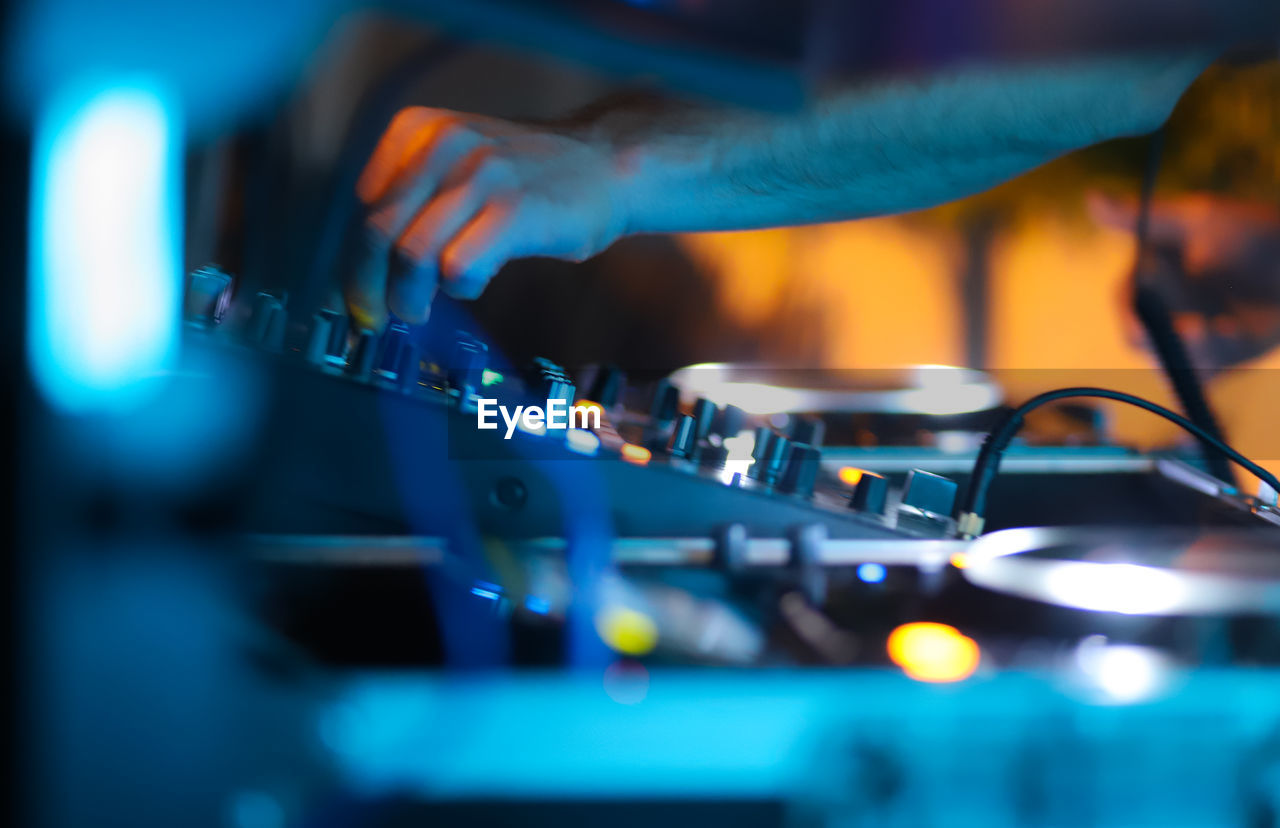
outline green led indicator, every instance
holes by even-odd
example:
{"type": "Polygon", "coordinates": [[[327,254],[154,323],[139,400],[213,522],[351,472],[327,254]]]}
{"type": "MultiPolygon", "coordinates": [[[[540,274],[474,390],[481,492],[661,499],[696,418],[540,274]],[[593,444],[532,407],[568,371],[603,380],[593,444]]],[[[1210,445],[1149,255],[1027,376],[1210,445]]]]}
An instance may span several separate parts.
{"type": "Polygon", "coordinates": [[[501,373],[487,369],[482,371],[482,385],[487,387],[499,383],[503,381],[503,376],[501,373]]]}

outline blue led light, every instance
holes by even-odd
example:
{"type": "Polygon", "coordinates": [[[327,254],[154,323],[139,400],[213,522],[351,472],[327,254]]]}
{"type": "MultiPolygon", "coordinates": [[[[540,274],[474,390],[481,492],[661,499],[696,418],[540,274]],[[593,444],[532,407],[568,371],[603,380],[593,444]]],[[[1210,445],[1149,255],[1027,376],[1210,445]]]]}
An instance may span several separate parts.
{"type": "Polygon", "coordinates": [[[149,380],[166,371],[175,356],[179,323],[180,263],[181,144],[176,113],[167,96],[145,84],[100,83],[76,86],[46,102],[36,127],[31,189],[28,353],[33,377],[43,395],[56,407],[79,413],[129,406],[149,380]]]}
{"type": "Polygon", "coordinates": [[[856,573],[858,578],[867,583],[879,583],[884,581],[887,573],[884,565],[877,563],[870,562],[860,564],[857,568],[856,573]]]}
{"type": "Polygon", "coordinates": [[[480,586],[471,587],[471,594],[489,600],[499,600],[501,594],[496,587],[490,589],[480,586]]]}
{"type": "Polygon", "coordinates": [[[525,605],[528,610],[537,614],[546,615],[550,610],[550,603],[547,599],[535,596],[527,596],[525,605]]]}

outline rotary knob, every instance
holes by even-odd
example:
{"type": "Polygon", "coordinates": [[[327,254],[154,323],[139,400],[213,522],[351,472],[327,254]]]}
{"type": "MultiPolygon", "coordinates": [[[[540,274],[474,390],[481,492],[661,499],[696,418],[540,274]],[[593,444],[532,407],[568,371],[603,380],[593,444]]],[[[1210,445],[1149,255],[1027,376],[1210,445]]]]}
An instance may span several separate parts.
{"type": "Polygon", "coordinates": [[[400,367],[403,349],[409,345],[409,332],[407,326],[397,323],[389,326],[382,336],[379,355],[376,364],[377,370],[386,374],[394,374],[400,367]]]}
{"type": "Polygon", "coordinates": [[[770,444],[775,437],[774,433],[768,426],[761,426],[755,429],[752,452],[753,468],[761,468],[762,470],[770,444]]]}
{"type": "Polygon", "coordinates": [[[189,321],[204,326],[212,326],[221,322],[230,303],[232,282],[232,277],[214,266],[205,266],[191,273],[188,278],[183,304],[184,317],[189,321]]]}
{"type": "Polygon", "coordinates": [[[547,401],[556,400],[563,400],[567,405],[572,404],[575,395],[575,384],[561,366],[544,358],[534,359],[534,373],[530,387],[536,396],[547,401]]]}
{"type": "Polygon", "coordinates": [[[455,344],[448,372],[448,380],[450,385],[459,391],[462,396],[467,396],[483,386],[483,375],[488,363],[488,348],[486,344],[471,337],[462,337],[455,344]]]}
{"type": "Polygon", "coordinates": [[[288,313],[282,304],[276,304],[270,308],[264,335],[260,341],[261,347],[269,351],[277,353],[281,352],[284,348],[288,323],[288,313]]]}
{"type": "Polygon", "coordinates": [[[920,470],[915,469],[908,472],[904,485],[901,504],[937,516],[949,516],[953,510],[958,487],[955,482],[945,477],[920,470]]]}
{"type": "Polygon", "coordinates": [[[669,450],[673,457],[688,459],[695,453],[697,420],[691,415],[681,415],[672,434],[669,450]]]}
{"type": "Polygon", "coordinates": [[[818,449],[806,444],[794,444],[784,472],[778,485],[780,491],[805,497],[812,496],[814,489],[820,464],[821,453],[818,449]]]}
{"type": "Polygon", "coordinates": [[[671,422],[677,414],[679,402],[679,390],[666,379],[659,381],[656,387],[650,411],[650,415],[654,424],[660,426],[671,422]]]}
{"type": "Polygon", "coordinates": [[[614,408],[617,404],[625,387],[626,376],[616,365],[602,365],[596,372],[588,389],[587,399],[598,403],[606,410],[614,408]]]}
{"type": "Polygon", "coordinates": [[[325,355],[334,357],[340,360],[345,357],[350,323],[347,314],[333,310],[326,309],[319,312],[330,324],[330,332],[328,341],[325,348],[325,355]]]}
{"type": "Polygon", "coordinates": [[[400,390],[406,392],[414,390],[418,386],[421,369],[421,357],[418,347],[410,341],[401,349],[396,374],[397,384],[400,390]]]}
{"type": "Polygon", "coordinates": [[[725,439],[736,437],[742,430],[746,423],[747,416],[745,410],[733,405],[725,405],[719,412],[713,431],[725,439]]]}
{"type": "Polygon", "coordinates": [[[705,398],[698,398],[694,404],[692,413],[696,421],[695,442],[700,443],[705,440],[710,433],[716,417],[717,409],[715,403],[705,398]]]}
{"type": "Polygon", "coordinates": [[[377,354],[378,344],[378,338],[372,331],[362,330],[358,337],[347,366],[347,370],[353,375],[363,378],[368,378],[373,369],[377,354]]]}
{"type": "Polygon", "coordinates": [[[765,440],[757,439],[757,450],[762,451],[748,470],[748,476],[770,486],[776,483],[786,464],[792,448],[790,441],[780,435],[769,432],[770,436],[765,440]],[[764,442],[764,449],[760,449],[760,442],[764,442]]]}
{"type": "Polygon", "coordinates": [[[304,357],[309,364],[320,365],[325,363],[333,327],[329,318],[322,314],[313,314],[304,350],[304,357]]]}
{"type": "Polygon", "coordinates": [[[888,482],[886,478],[873,472],[863,471],[851,495],[849,507],[857,511],[875,514],[883,514],[886,505],[888,492],[888,482]]]}
{"type": "Polygon", "coordinates": [[[245,329],[245,337],[249,342],[260,345],[264,345],[270,332],[273,316],[277,310],[283,310],[283,303],[271,293],[259,292],[253,298],[249,319],[245,329]]]}
{"type": "Polygon", "coordinates": [[[817,417],[808,416],[795,418],[791,424],[790,437],[794,442],[801,443],[811,446],[821,446],[825,433],[825,423],[817,417]]]}

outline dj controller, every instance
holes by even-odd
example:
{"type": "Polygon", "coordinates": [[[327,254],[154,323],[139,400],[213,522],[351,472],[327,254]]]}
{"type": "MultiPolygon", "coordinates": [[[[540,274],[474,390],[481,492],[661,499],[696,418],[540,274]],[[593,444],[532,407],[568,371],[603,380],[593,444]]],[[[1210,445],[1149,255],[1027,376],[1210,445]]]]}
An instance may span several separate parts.
{"type": "MultiPolygon", "coordinates": [[[[321,658],[344,663],[418,663],[450,658],[446,626],[458,623],[438,587],[423,590],[422,572],[501,605],[505,660],[561,664],[584,580],[617,591],[657,627],[657,655],[676,663],[758,663],[783,660],[876,664],[886,659],[877,647],[842,648],[842,629],[873,641],[915,616],[945,619],[996,640],[1068,641],[1090,632],[1134,633],[1127,611],[1053,583],[1058,568],[1116,559],[1187,581],[1223,579],[1228,585],[1273,584],[1280,515],[1265,491],[1252,497],[1202,471],[1196,453],[1144,454],[1112,446],[1011,448],[991,492],[986,534],[970,540],[957,531],[957,497],[969,483],[976,446],[1000,405],[999,393],[976,373],[933,368],[863,383],[743,366],[697,366],[634,387],[612,366],[574,372],[543,358],[521,369],[504,363],[474,334],[459,333],[441,354],[406,326],[393,324],[380,334],[351,330],[345,315],[330,310],[294,320],[280,298],[264,293],[231,305],[229,279],[210,269],[193,275],[187,308],[189,348],[220,354],[224,364],[265,374],[271,401],[251,476],[240,482],[231,526],[234,545],[258,565],[273,624],[321,658]],[[935,446],[823,445],[852,415],[890,417],[905,404],[937,430],[935,446]],[[581,416],[572,429],[496,416],[496,408],[554,404],[581,416]],[[919,412],[920,394],[932,388],[948,396],[982,390],[976,411],[919,412]],[[731,630],[711,642],[708,627],[731,630]]],[[[1255,617],[1278,608],[1270,586],[1240,602],[1158,601],[1139,637],[1200,656],[1184,634],[1183,616],[1255,617]]],[[[1266,662],[1280,659],[1274,636],[1240,633],[1235,657],[1266,662]]]]}

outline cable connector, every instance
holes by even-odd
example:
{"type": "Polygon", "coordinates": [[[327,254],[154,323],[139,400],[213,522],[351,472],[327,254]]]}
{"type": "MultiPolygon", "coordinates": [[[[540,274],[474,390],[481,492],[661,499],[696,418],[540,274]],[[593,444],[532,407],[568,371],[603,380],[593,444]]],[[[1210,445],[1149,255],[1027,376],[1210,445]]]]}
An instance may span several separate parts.
{"type": "Polygon", "coordinates": [[[959,538],[965,540],[970,540],[981,535],[985,522],[983,517],[971,511],[962,513],[957,521],[956,531],[959,538]]]}

